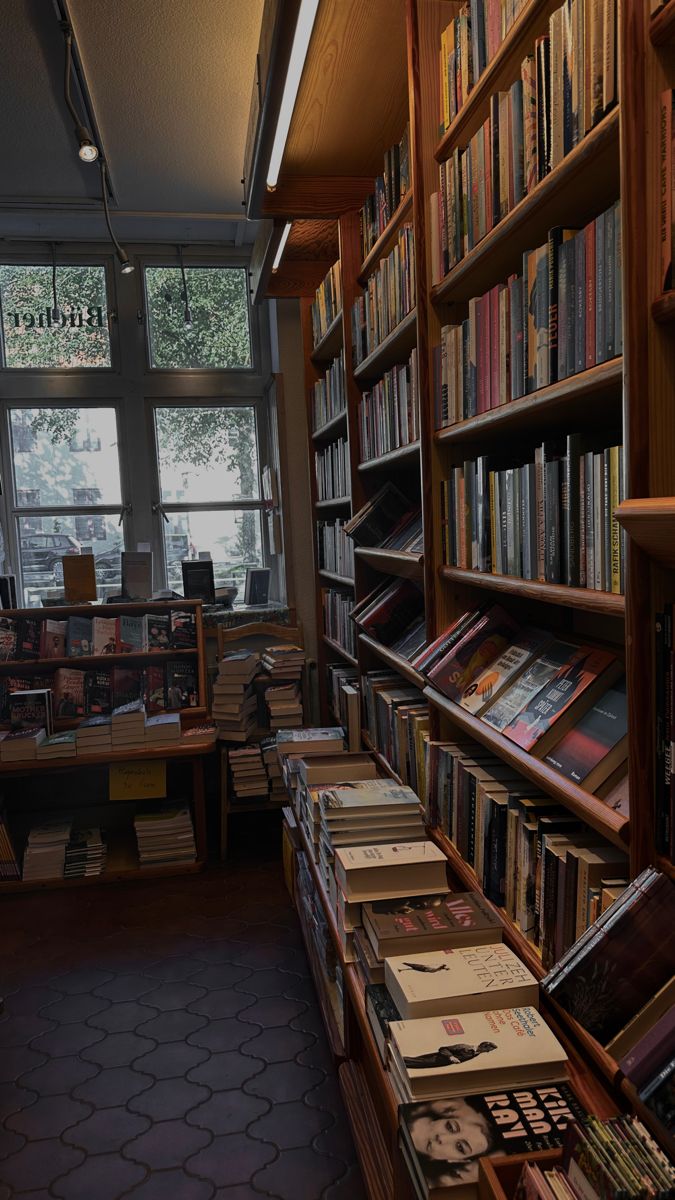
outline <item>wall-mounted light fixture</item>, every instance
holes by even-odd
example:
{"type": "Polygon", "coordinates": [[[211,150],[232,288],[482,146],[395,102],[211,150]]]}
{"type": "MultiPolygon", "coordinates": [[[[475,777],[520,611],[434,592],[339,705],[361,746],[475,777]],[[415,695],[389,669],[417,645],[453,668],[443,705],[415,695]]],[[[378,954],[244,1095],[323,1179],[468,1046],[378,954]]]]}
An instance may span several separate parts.
{"type": "Polygon", "coordinates": [[[274,140],[267,173],[267,186],[271,191],[276,187],[282,160],[296,99],[319,3],[319,0],[301,0],[278,118],[274,140]]]}
{"type": "Polygon", "coordinates": [[[277,249],[272,268],[272,271],[276,271],[280,264],[288,237],[292,226],[292,222],[287,222],[282,233],[280,241],[277,249]]]}
{"type": "Polygon", "coordinates": [[[119,243],[116,238],[111,225],[108,203],[108,177],[106,163],[104,158],[100,158],[101,185],[103,206],[105,219],[110,238],[115,248],[116,253],[120,266],[122,274],[131,274],[134,270],[134,266],[129,260],[127,253],[119,243]]]}
{"type": "Polygon", "coordinates": [[[73,37],[72,28],[68,22],[62,22],[62,27],[65,39],[65,66],[64,93],[66,104],[73,119],[76,136],[79,144],[78,155],[83,162],[92,163],[99,158],[99,150],[89,130],[83,122],[73,103],[71,95],[72,55],[73,37]]]}

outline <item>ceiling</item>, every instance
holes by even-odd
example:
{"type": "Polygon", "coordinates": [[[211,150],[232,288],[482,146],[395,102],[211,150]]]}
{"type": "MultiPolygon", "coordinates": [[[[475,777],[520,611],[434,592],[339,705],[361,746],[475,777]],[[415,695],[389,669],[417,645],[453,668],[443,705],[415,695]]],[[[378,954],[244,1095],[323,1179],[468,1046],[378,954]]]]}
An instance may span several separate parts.
{"type": "MultiPolygon", "coordinates": [[[[120,236],[137,240],[183,238],[252,241],[256,230],[242,223],[242,164],[264,0],[113,0],[68,0],[68,7],[98,128],[106,155],[114,193],[115,224],[120,236]]],[[[80,162],[71,122],[63,98],[64,42],[52,0],[9,0],[3,6],[0,51],[0,162],[0,236],[102,236],[99,169],[80,162]]]]}

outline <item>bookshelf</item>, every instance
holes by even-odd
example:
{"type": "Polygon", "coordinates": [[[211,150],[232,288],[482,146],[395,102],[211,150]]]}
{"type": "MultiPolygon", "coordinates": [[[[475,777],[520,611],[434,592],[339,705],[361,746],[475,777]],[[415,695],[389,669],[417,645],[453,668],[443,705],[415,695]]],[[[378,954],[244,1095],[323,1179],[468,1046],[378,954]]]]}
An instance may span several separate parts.
{"type": "MultiPolygon", "coordinates": [[[[490,115],[490,96],[511,87],[560,0],[528,0],[444,134],[439,137],[439,35],[458,10],[449,0],[405,0],[407,67],[400,86],[407,93],[411,154],[411,189],[364,260],[358,261],[358,211],[339,216],[349,443],[352,485],[351,514],[388,478],[419,495],[423,512],[424,554],[407,555],[376,547],[355,549],[354,596],[357,602],[388,576],[413,577],[423,590],[428,637],[438,636],[457,615],[482,603],[500,603],[521,622],[542,625],[557,634],[604,645],[625,660],[628,685],[628,773],[632,812],[626,818],[444,697],[397,654],[361,632],[351,662],[363,672],[390,669],[422,691],[430,706],[432,739],[472,738],[612,844],[629,853],[631,878],[652,861],[673,879],[671,857],[657,852],[654,826],[655,614],[675,598],[675,411],[671,397],[675,372],[675,291],[664,287],[659,272],[659,101],[662,90],[675,87],[675,0],[670,0],[651,18],[642,0],[622,0],[617,19],[618,104],[610,104],[576,145],[435,284],[430,201],[439,188],[439,167],[456,149],[465,150],[490,115]],[[470,301],[519,271],[523,253],[543,244],[552,225],[582,229],[621,199],[621,292],[623,353],[612,353],[566,377],[440,429],[434,414],[434,354],[442,327],[466,319],[470,301]],[[624,447],[623,490],[616,516],[624,532],[625,589],[618,594],[448,566],[442,560],[440,483],[469,457],[515,454],[546,439],[577,432],[594,439],[605,431],[624,447]],[[355,369],[351,367],[351,303],[395,243],[402,224],[413,222],[416,293],[414,308],[355,369]],[[359,399],[391,366],[404,360],[414,346],[418,354],[420,448],[407,447],[369,462],[360,462],[358,424],[359,399]]],[[[606,1081],[616,1104],[638,1107],[617,1080],[617,1063],[566,1014],[551,1010],[552,1018],[574,1044],[594,1079],[606,1081]]],[[[442,830],[430,834],[444,849],[455,886],[481,888],[475,872],[442,830]]],[[[506,939],[539,977],[544,973],[537,949],[506,916],[506,939]]],[[[392,779],[400,778],[363,731],[362,742],[392,779]]],[[[375,137],[368,170],[376,172],[388,145],[375,137]]],[[[368,1060],[367,1047],[359,1034],[347,1062],[368,1060]]],[[[383,1082],[365,1071],[374,1099],[383,1082]]],[[[394,1169],[395,1197],[407,1196],[394,1169]]]]}

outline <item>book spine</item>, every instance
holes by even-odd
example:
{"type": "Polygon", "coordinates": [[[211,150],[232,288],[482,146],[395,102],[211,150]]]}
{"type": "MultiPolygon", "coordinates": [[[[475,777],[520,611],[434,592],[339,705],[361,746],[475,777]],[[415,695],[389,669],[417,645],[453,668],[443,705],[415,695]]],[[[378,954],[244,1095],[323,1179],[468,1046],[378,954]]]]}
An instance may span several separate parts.
{"type": "Polygon", "coordinates": [[[586,311],[585,345],[586,349],[586,368],[594,367],[596,360],[596,289],[595,285],[596,277],[596,231],[595,222],[590,222],[584,230],[585,240],[586,311]]]}
{"type": "Polygon", "coordinates": [[[586,314],[585,257],[585,238],[583,230],[576,235],[574,240],[575,252],[575,261],[574,265],[575,277],[575,331],[575,355],[574,368],[575,372],[584,371],[586,364],[586,314]]]}
{"type": "Polygon", "coordinates": [[[604,229],[605,223],[604,212],[595,219],[595,291],[596,309],[595,332],[595,363],[605,362],[605,325],[606,311],[605,288],[605,244],[604,229]]]}
{"type": "Polygon", "coordinates": [[[671,177],[672,157],[672,127],[673,91],[669,89],[661,94],[660,110],[659,141],[660,158],[659,171],[660,194],[659,202],[660,252],[660,289],[662,293],[669,289],[672,281],[672,181],[671,177]]]}

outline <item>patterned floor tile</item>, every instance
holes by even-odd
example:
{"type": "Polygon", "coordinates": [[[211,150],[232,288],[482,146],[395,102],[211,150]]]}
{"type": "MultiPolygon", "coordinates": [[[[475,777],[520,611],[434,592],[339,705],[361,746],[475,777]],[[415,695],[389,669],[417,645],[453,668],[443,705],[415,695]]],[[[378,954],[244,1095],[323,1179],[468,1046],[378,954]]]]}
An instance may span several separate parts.
{"type": "Polygon", "coordinates": [[[276,1159],[253,1176],[253,1183],[262,1190],[268,1191],[284,1200],[297,1200],[298,1196],[319,1198],[323,1189],[335,1182],[345,1174],[348,1165],[342,1161],[331,1157],[320,1155],[310,1147],[296,1149],[282,1150],[276,1159]]]}
{"type": "Polygon", "coordinates": [[[154,1172],[142,1183],[128,1194],[125,1200],[211,1200],[215,1195],[215,1190],[212,1183],[187,1175],[183,1170],[163,1170],[154,1172]]]}
{"type": "MultiPolygon", "coordinates": [[[[276,1149],[269,1144],[252,1140],[242,1133],[216,1137],[209,1146],[188,1160],[184,1165],[187,1171],[211,1180],[216,1186],[230,1186],[249,1182],[256,1172],[274,1160],[277,1155],[276,1149]]],[[[303,1194],[300,1190],[294,1199],[303,1194]]]]}
{"type": "Polygon", "coordinates": [[[149,1129],[151,1124],[149,1118],[130,1112],[124,1106],[94,1111],[90,1117],[65,1130],[61,1136],[64,1142],[82,1149],[89,1154],[99,1154],[117,1152],[129,1141],[149,1129]]]}
{"type": "Polygon", "coordinates": [[[205,1129],[189,1125],[182,1120],[156,1122],[150,1129],[128,1143],[124,1149],[124,1156],[132,1160],[146,1165],[151,1169],[170,1168],[182,1166],[186,1159],[196,1153],[210,1143],[212,1135],[205,1129]]]}
{"type": "Polygon", "coordinates": [[[301,1102],[286,1103],[275,1104],[270,1111],[248,1126],[248,1135],[269,1142],[283,1150],[309,1146],[315,1137],[333,1123],[333,1116],[318,1109],[311,1110],[301,1102]]]}
{"type": "Polygon", "coordinates": [[[206,1129],[215,1135],[222,1135],[243,1132],[251,1122],[265,1114],[271,1106],[266,1099],[247,1095],[237,1090],[216,1093],[208,1100],[187,1114],[186,1119],[189,1124],[206,1129]]]}
{"type": "Polygon", "coordinates": [[[186,1079],[175,1078],[158,1081],[149,1089],[130,1100],[128,1106],[132,1112],[144,1115],[155,1121],[161,1121],[182,1118],[209,1098],[209,1089],[186,1079]]]}
{"type": "Polygon", "coordinates": [[[144,1178],[146,1171],[144,1167],[136,1163],[128,1161],[115,1154],[105,1154],[88,1157],[81,1165],[51,1184],[51,1191],[62,1200],[90,1200],[94,1197],[98,1200],[117,1200],[133,1186],[144,1178]]]}

